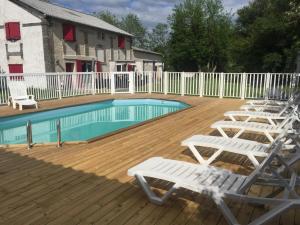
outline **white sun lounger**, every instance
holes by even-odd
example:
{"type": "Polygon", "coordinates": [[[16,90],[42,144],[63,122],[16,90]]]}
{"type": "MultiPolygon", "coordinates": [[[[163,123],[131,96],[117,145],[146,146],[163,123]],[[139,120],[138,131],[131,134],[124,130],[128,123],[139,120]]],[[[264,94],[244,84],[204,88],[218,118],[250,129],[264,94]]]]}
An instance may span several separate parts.
{"type": "Polygon", "coordinates": [[[252,132],[264,134],[269,140],[271,142],[275,141],[273,140],[275,139],[271,136],[278,135],[288,129],[292,129],[292,125],[295,120],[298,120],[298,116],[292,115],[291,116],[287,116],[280,124],[276,125],[276,126],[264,123],[253,122],[237,121],[219,121],[211,125],[211,128],[217,129],[223,137],[229,138],[225,131],[223,130],[228,129],[240,130],[233,136],[233,138],[237,138],[241,136],[244,132],[252,132]]]}
{"type": "Polygon", "coordinates": [[[282,162],[283,165],[286,165],[284,159],[277,153],[281,150],[282,142],[275,142],[270,148],[270,152],[269,156],[265,158],[262,164],[258,167],[248,176],[236,174],[226,170],[208,166],[160,158],[151,158],[128,170],[128,176],[134,176],[152,203],[161,205],[174,193],[179,189],[184,189],[205,195],[213,200],[218,207],[229,224],[234,225],[239,224],[232,212],[225,202],[226,199],[241,202],[273,206],[270,211],[260,216],[250,223],[252,225],[258,225],[266,223],[283,212],[293,207],[300,207],[300,199],[295,190],[295,186],[298,185],[298,178],[296,173],[291,168],[286,166],[291,175],[291,179],[283,179],[281,175],[270,165],[276,160],[282,162]],[[284,189],[283,197],[273,198],[271,194],[265,197],[252,196],[247,194],[247,190],[254,184],[274,186],[284,189]],[[147,177],[154,178],[173,183],[172,188],[165,193],[162,197],[157,196],[152,190],[146,179],[147,177]],[[273,177],[265,171],[272,171],[273,177]]]}
{"type": "Polygon", "coordinates": [[[258,105],[244,105],[240,107],[241,110],[250,111],[266,112],[265,111],[277,112],[281,111],[283,109],[284,105],[282,106],[274,106],[268,105],[264,106],[258,105]]]}
{"type": "Polygon", "coordinates": [[[246,117],[246,120],[243,121],[248,122],[249,122],[254,119],[262,119],[267,120],[270,124],[274,126],[278,125],[278,121],[279,122],[285,119],[289,114],[293,114],[297,112],[298,108],[298,106],[292,105],[287,105],[287,106],[283,108],[280,112],[276,113],[265,112],[249,111],[229,111],[225,113],[224,112],[224,116],[228,117],[233,121],[237,121],[237,118],[246,117]],[[289,110],[293,109],[292,110],[292,111],[289,110]]]}
{"type": "MultiPolygon", "coordinates": [[[[193,154],[200,164],[209,165],[214,161],[224,152],[228,152],[237,154],[247,156],[252,163],[254,167],[258,167],[260,163],[257,159],[257,157],[264,158],[269,155],[269,144],[265,144],[254,141],[247,140],[236,138],[227,138],[218,136],[200,135],[195,135],[185,140],[180,144],[189,148],[193,154]],[[214,152],[208,159],[204,159],[196,147],[205,147],[214,152]]],[[[295,143],[289,143],[283,147],[285,148],[283,149],[290,150],[295,147],[295,143]]],[[[293,157],[300,157],[300,153],[296,150],[293,157]]]]}
{"type": "Polygon", "coordinates": [[[269,153],[269,145],[260,143],[254,141],[246,140],[235,138],[234,139],[217,136],[199,135],[195,135],[185,140],[180,144],[189,148],[193,154],[200,164],[209,165],[214,161],[224,152],[229,152],[243,155],[247,156],[254,166],[256,167],[260,164],[256,158],[257,157],[267,157],[269,153]],[[207,160],[203,158],[199,152],[196,147],[206,147],[212,149],[217,149],[212,156],[210,156],[207,160]]]}
{"type": "Polygon", "coordinates": [[[14,109],[16,109],[18,105],[19,106],[19,110],[23,110],[23,106],[34,106],[37,108],[38,108],[38,104],[37,103],[34,99],[34,96],[32,95],[28,95],[27,93],[27,89],[26,85],[24,81],[10,81],[9,80],[8,85],[10,92],[10,96],[8,100],[8,105],[10,105],[12,103],[14,109]]]}
{"type": "Polygon", "coordinates": [[[285,101],[265,100],[255,100],[247,101],[247,104],[240,107],[240,109],[248,111],[269,111],[278,112],[278,113],[287,109],[292,105],[295,104],[296,100],[298,100],[299,96],[299,94],[294,94],[287,100],[289,101],[285,101]]]}

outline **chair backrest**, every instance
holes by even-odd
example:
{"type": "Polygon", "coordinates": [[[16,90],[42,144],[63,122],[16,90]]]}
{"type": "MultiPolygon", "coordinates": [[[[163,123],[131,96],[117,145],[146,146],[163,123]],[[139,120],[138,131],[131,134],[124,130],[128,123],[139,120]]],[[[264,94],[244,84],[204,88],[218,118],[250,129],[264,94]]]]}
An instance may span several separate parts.
{"type": "Polygon", "coordinates": [[[295,106],[290,113],[286,115],[286,117],[278,126],[278,128],[291,129],[292,127],[292,125],[296,120],[299,121],[299,117],[298,106],[295,106]]]}
{"type": "MultiPolygon", "coordinates": [[[[256,182],[258,178],[262,177],[267,174],[266,173],[268,168],[272,168],[272,164],[274,160],[281,156],[279,154],[283,147],[285,141],[289,139],[287,132],[288,131],[285,131],[277,137],[275,141],[273,142],[269,148],[269,156],[265,158],[261,164],[249,175],[244,183],[237,192],[241,193],[245,193],[245,191],[249,188],[256,182]]],[[[286,168],[285,170],[280,171],[280,173],[286,172],[286,168]]],[[[287,169],[291,170],[291,167],[287,169]]],[[[281,178],[276,177],[279,179],[281,178]]]]}
{"type": "Polygon", "coordinates": [[[300,97],[299,93],[293,93],[289,99],[288,100],[286,105],[279,113],[279,115],[283,115],[284,113],[289,112],[287,111],[291,108],[293,109],[298,106],[299,97],[300,97]]]}
{"type": "Polygon", "coordinates": [[[25,82],[23,81],[10,81],[9,80],[8,85],[10,91],[10,95],[13,99],[23,97],[27,97],[27,87],[25,82]]]}

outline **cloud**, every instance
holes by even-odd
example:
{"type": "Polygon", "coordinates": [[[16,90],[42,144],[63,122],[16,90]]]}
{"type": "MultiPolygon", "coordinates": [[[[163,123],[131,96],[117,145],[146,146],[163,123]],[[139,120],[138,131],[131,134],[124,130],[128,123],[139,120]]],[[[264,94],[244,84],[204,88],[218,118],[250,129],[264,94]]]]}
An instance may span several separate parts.
{"type": "MultiPolygon", "coordinates": [[[[175,4],[176,4],[183,0],[156,0],[154,1],[146,0],[86,0],[52,0],[52,2],[62,5],[66,7],[85,12],[91,13],[100,11],[104,10],[108,10],[120,17],[127,15],[129,13],[135,13],[148,28],[155,26],[155,24],[161,22],[166,23],[169,15],[170,15],[175,4]]],[[[248,0],[223,0],[224,6],[227,11],[234,13],[240,8],[245,5],[250,1],[248,0]]]]}

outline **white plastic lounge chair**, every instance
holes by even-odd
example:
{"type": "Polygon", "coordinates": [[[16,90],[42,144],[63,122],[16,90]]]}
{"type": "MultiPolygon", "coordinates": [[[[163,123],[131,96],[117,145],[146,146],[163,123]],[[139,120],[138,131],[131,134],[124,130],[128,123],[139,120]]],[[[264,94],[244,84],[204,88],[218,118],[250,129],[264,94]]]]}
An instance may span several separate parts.
{"type": "MultiPolygon", "coordinates": [[[[264,144],[254,141],[247,140],[235,138],[227,138],[218,136],[200,135],[195,135],[185,140],[180,144],[189,148],[193,154],[195,158],[199,161],[200,164],[209,165],[214,161],[224,152],[228,152],[237,154],[247,156],[252,163],[254,167],[258,167],[260,163],[257,159],[257,157],[264,158],[269,155],[269,144],[264,144]],[[214,152],[208,159],[204,159],[196,147],[205,147],[214,152]]],[[[290,150],[295,147],[295,143],[289,143],[283,147],[286,150],[290,150]]],[[[294,155],[295,159],[296,157],[300,157],[300,152],[296,151],[295,150],[294,155]]]]}
{"type": "Polygon", "coordinates": [[[225,131],[223,130],[228,129],[232,129],[239,130],[233,137],[233,138],[237,138],[243,134],[245,132],[252,132],[264,134],[269,140],[271,142],[275,141],[272,135],[278,135],[288,129],[292,129],[292,125],[295,120],[299,120],[297,115],[291,114],[291,115],[286,117],[280,124],[276,125],[276,126],[264,123],[253,122],[237,121],[219,121],[211,125],[211,128],[217,129],[223,137],[229,138],[225,131]]]}
{"type": "Polygon", "coordinates": [[[8,85],[10,92],[10,96],[8,100],[8,104],[9,106],[12,102],[13,108],[14,109],[16,109],[18,104],[19,108],[19,110],[23,110],[23,106],[32,106],[32,105],[38,108],[38,104],[37,103],[34,99],[34,96],[32,95],[28,95],[27,93],[27,89],[26,85],[24,81],[10,81],[9,80],[8,85]]]}
{"type": "Polygon", "coordinates": [[[283,120],[288,116],[289,110],[291,108],[294,110],[292,111],[297,111],[298,107],[299,106],[288,106],[287,104],[287,106],[283,108],[280,112],[276,113],[265,112],[249,111],[229,111],[225,113],[224,112],[224,116],[228,117],[233,121],[237,121],[237,118],[246,117],[245,122],[249,122],[254,119],[263,119],[268,121],[271,125],[275,126],[279,123],[278,122],[283,120]]]}
{"type": "Polygon", "coordinates": [[[257,157],[267,157],[269,153],[269,145],[260,143],[253,141],[246,140],[235,138],[234,139],[217,136],[199,135],[195,135],[187,139],[180,144],[189,148],[193,154],[200,164],[208,165],[212,163],[219,156],[224,152],[229,152],[243,155],[247,156],[254,166],[256,167],[260,164],[256,158],[257,157]],[[212,156],[211,156],[206,160],[202,157],[200,153],[196,147],[206,147],[212,149],[217,149],[212,156]]]}
{"type": "Polygon", "coordinates": [[[282,110],[285,105],[279,106],[274,106],[268,105],[264,106],[260,105],[244,105],[240,107],[241,110],[250,111],[266,112],[264,111],[272,112],[278,112],[282,110]]]}
{"type": "Polygon", "coordinates": [[[266,105],[273,106],[284,106],[290,102],[295,101],[293,100],[299,97],[299,93],[295,92],[293,92],[288,100],[274,100],[270,99],[252,100],[248,100],[246,103],[246,104],[256,106],[268,106],[266,105]]]}
{"type": "Polygon", "coordinates": [[[240,109],[248,111],[266,111],[279,112],[288,108],[292,105],[298,100],[299,96],[299,94],[292,94],[288,101],[284,101],[268,100],[252,100],[247,102],[248,104],[241,106],[240,109]]]}
{"type": "Polygon", "coordinates": [[[269,156],[265,158],[262,164],[258,167],[248,176],[236,174],[230,171],[209,166],[202,165],[160,158],[151,158],[128,170],[128,175],[135,177],[141,187],[144,191],[151,202],[155,204],[161,205],[175,192],[179,189],[184,189],[205,195],[213,200],[218,207],[229,224],[234,225],[239,224],[235,216],[225,202],[226,199],[241,202],[263,205],[268,205],[273,207],[266,213],[260,216],[250,223],[252,225],[258,225],[266,223],[290,208],[300,206],[300,196],[295,192],[295,187],[299,182],[296,172],[285,164],[285,160],[278,153],[282,146],[282,142],[274,142],[270,148],[271,150],[269,156]],[[282,197],[273,197],[274,192],[267,196],[261,197],[248,195],[247,192],[253,184],[262,185],[266,185],[283,188],[283,193],[282,197]],[[152,190],[146,179],[147,177],[154,178],[173,183],[172,188],[165,193],[162,197],[157,196],[152,190]],[[290,179],[284,179],[278,171],[271,166],[275,160],[280,162],[291,174],[290,179]]]}

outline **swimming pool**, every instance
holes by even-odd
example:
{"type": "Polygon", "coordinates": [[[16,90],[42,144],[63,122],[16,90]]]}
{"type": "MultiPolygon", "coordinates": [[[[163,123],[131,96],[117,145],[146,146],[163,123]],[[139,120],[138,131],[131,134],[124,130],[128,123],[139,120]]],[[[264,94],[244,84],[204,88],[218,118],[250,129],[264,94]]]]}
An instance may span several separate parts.
{"type": "Polygon", "coordinates": [[[131,99],[129,100],[112,100],[101,102],[70,107],[47,111],[0,118],[0,144],[19,144],[26,143],[26,125],[29,120],[32,122],[33,143],[49,143],[57,141],[57,136],[56,123],[59,118],[61,125],[62,141],[66,142],[77,141],[85,141],[125,128],[138,124],[142,122],[168,114],[188,107],[188,105],[177,101],[171,101],[151,99],[131,99]]]}

